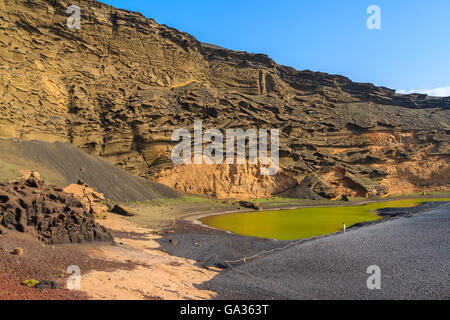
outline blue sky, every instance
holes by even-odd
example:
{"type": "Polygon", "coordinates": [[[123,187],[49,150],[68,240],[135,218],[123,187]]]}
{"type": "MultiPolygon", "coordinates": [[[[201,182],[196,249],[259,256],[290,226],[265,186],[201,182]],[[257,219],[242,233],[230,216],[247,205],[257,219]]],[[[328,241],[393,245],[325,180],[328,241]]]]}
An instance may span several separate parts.
{"type": "Polygon", "coordinates": [[[153,18],[158,22],[191,34],[201,41],[219,45],[230,49],[267,54],[278,63],[291,66],[299,70],[306,69],[344,75],[355,81],[372,83],[399,90],[433,93],[437,95],[450,95],[450,1],[446,0],[257,0],[198,0],[194,1],[168,0],[101,0],[113,6],[143,13],[146,17],[153,18]],[[369,16],[366,11],[370,5],[378,5],[381,10],[381,30],[368,30],[366,23],[369,16]]]}

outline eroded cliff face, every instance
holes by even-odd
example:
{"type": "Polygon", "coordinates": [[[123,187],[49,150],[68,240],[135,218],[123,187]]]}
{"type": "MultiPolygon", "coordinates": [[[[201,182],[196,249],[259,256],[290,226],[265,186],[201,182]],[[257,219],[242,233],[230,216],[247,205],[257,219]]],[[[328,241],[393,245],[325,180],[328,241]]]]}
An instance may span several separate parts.
{"type": "Polygon", "coordinates": [[[159,181],[184,192],[207,194],[222,198],[234,197],[243,198],[259,197],[280,193],[302,183],[321,196],[333,198],[342,194],[366,196],[426,190],[449,190],[449,169],[450,98],[433,98],[422,95],[398,95],[390,89],[352,82],[344,77],[306,71],[299,71],[277,64],[265,55],[236,52],[201,43],[189,35],[147,19],[140,14],[116,9],[95,1],[77,1],[82,13],[81,30],[69,30],[66,26],[66,8],[73,3],[63,0],[0,0],[0,138],[35,139],[49,141],[68,141],[86,152],[104,157],[116,165],[134,174],[159,181]],[[262,177],[252,165],[174,166],[169,157],[174,144],[170,140],[173,130],[181,128],[192,129],[194,120],[202,120],[204,129],[263,128],[280,128],[281,146],[281,172],[273,177],[262,177]]]}

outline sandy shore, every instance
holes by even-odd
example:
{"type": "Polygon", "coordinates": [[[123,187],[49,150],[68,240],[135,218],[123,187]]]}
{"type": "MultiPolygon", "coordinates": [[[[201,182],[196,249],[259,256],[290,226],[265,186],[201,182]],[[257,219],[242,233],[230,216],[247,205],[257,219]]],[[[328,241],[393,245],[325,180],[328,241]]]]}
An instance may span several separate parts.
{"type": "Polygon", "coordinates": [[[157,299],[171,300],[190,299],[210,299],[215,297],[215,293],[208,290],[199,290],[195,286],[213,278],[219,272],[209,269],[209,270],[195,266],[193,260],[171,256],[159,249],[159,245],[156,241],[159,237],[146,228],[139,227],[114,215],[110,215],[107,220],[98,221],[114,233],[117,246],[111,246],[107,245],[91,247],[88,251],[89,255],[98,259],[123,263],[130,262],[138,265],[131,270],[99,271],[92,271],[82,276],[82,290],[92,299],[116,300],[157,299]]]}

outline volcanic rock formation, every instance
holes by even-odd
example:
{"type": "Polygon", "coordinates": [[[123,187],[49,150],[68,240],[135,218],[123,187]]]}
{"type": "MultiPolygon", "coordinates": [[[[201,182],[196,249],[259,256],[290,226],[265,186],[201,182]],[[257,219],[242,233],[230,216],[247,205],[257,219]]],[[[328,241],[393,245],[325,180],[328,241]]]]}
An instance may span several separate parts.
{"type": "Polygon", "coordinates": [[[0,137],[26,140],[67,141],[89,153],[99,155],[131,173],[162,182],[180,191],[212,195],[220,198],[235,197],[242,199],[276,194],[299,186],[311,188],[313,199],[318,192],[322,197],[333,198],[339,195],[369,196],[425,190],[449,190],[450,122],[450,98],[434,98],[419,94],[401,95],[387,88],[353,82],[342,76],[299,70],[279,65],[265,55],[233,51],[200,42],[188,34],[160,24],[137,13],[119,10],[95,1],[77,0],[82,12],[81,29],[68,30],[66,8],[73,3],[65,0],[0,0],[0,137]],[[194,120],[202,120],[204,128],[230,129],[267,128],[281,129],[281,172],[276,176],[264,177],[252,166],[200,166],[175,167],[170,159],[172,131],[181,128],[192,128],[194,120]]]}
{"type": "Polygon", "coordinates": [[[76,184],[72,184],[63,189],[64,192],[72,194],[82,203],[89,213],[93,215],[94,219],[106,219],[108,207],[101,202],[106,199],[103,194],[97,192],[86,184],[84,181],[80,180],[76,184]]]}
{"type": "Polygon", "coordinates": [[[0,183],[0,233],[2,233],[2,227],[8,229],[32,234],[42,241],[49,244],[73,243],[77,243],[97,241],[112,241],[113,239],[109,232],[103,227],[96,223],[92,214],[77,197],[72,194],[64,192],[60,188],[53,186],[46,186],[43,181],[31,176],[29,179],[11,183],[0,183]]]}

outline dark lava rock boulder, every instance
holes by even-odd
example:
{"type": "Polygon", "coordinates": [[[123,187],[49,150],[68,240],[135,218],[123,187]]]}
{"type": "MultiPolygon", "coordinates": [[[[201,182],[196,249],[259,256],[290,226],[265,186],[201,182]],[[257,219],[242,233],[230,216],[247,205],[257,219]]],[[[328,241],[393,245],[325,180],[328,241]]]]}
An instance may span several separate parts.
{"type": "Polygon", "coordinates": [[[116,205],[109,211],[123,216],[127,216],[129,217],[137,215],[136,211],[127,207],[120,205],[116,205]]]}
{"type": "Polygon", "coordinates": [[[42,280],[44,281],[40,281],[34,288],[41,290],[48,289],[56,290],[57,289],[61,289],[61,286],[56,283],[52,281],[42,280]]]}
{"type": "Polygon", "coordinates": [[[238,202],[239,206],[246,208],[257,210],[262,210],[262,206],[258,203],[255,203],[247,201],[242,201],[238,202]]]}
{"type": "Polygon", "coordinates": [[[93,216],[74,195],[63,192],[63,190],[55,186],[46,186],[43,181],[35,178],[31,178],[17,182],[0,184],[0,225],[10,230],[14,230],[25,233],[26,232],[34,235],[40,240],[48,244],[77,243],[97,241],[113,241],[111,234],[103,227],[96,223],[93,216]]]}

